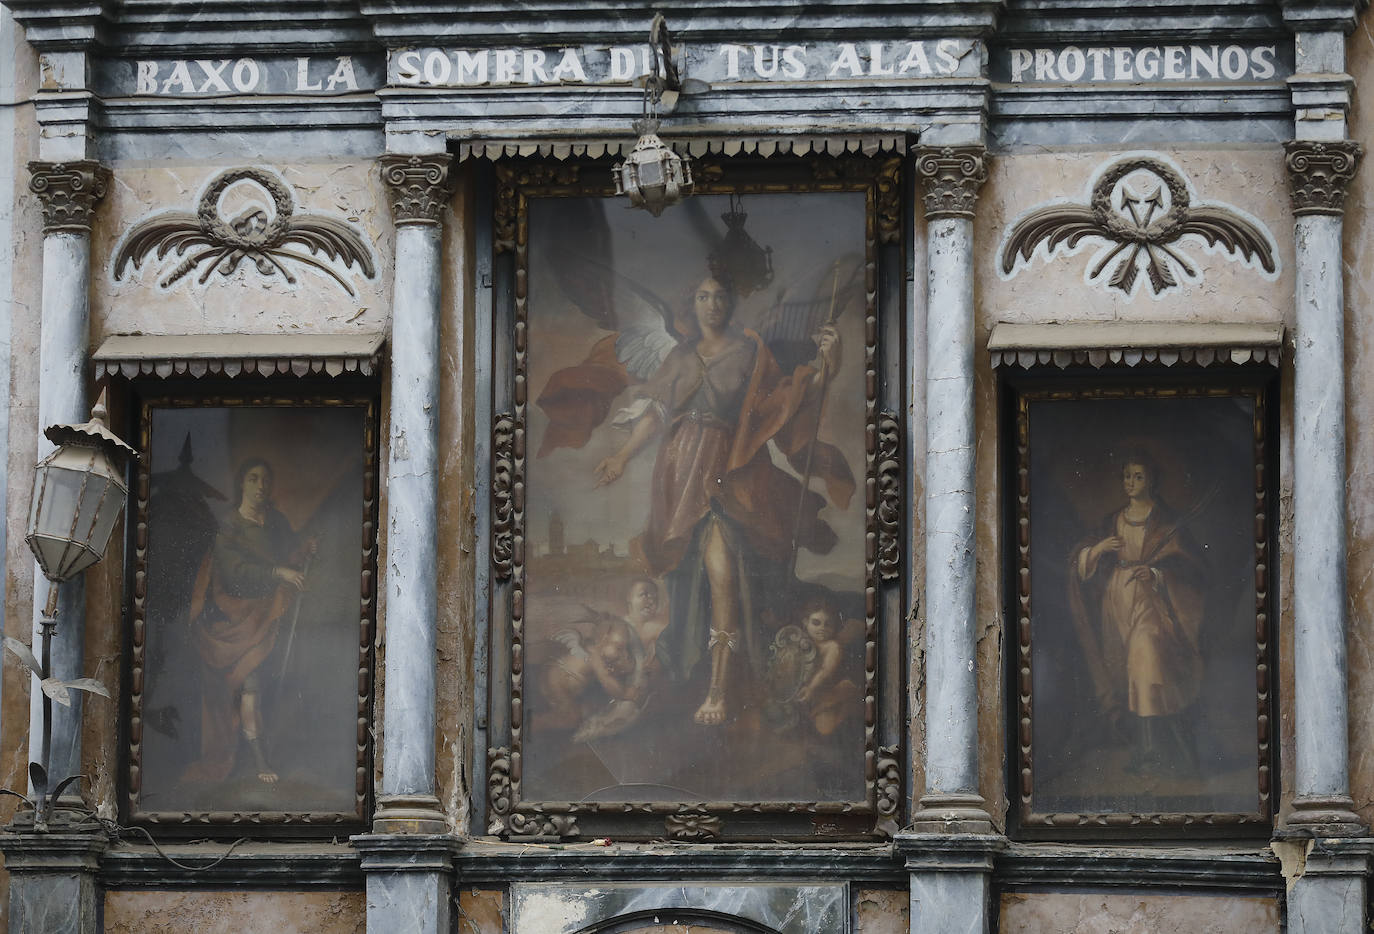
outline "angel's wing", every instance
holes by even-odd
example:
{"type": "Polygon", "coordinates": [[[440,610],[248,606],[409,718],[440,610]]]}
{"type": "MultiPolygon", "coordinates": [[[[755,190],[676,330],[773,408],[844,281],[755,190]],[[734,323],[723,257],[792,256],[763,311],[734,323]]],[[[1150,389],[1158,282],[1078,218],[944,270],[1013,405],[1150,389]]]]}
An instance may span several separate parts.
{"type": "Polygon", "coordinates": [[[1198,207],[1190,210],[1188,218],[1181,228],[1180,235],[1191,233],[1200,236],[1212,246],[1222,245],[1229,252],[1238,253],[1247,260],[1258,259],[1264,271],[1271,273],[1276,270],[1272,247],[1268,237],[1254,224],[1225,209],[1210,207],[1198,207]]]}
{"type": "Polygon", "coordinates": [[[1020,257],[1029,262],[1042,240],[1051,254],[1062,244],[1071,249],[1082,239],[1089,236],[1106,236],[1105,232],[1090,209],[1080,205],[1052,205],[1032,212],[1015,226],[1007,240],[1001,259],[1003,273],[1010,274],[1020,257]]]}
{"type": "Polygon", "coordinates": [[[139,223],[132,229],[114,259],[114,276],[117,281],[122,277],[126,265],[132,264],[136,269],[155,248],[157,257],[161,259],[172,251],[179,253],[193,246],[214,246],[201,228],[198,216],[185,212],[171,212],[150,218],[139,223]]]}
{"type": "Polygon", "coordinates": [[[681,338],[672,325],[673,315],[670,306],[652,290],[597,260],[573,251],[563,251],[574,259],[579,272],[575,279],[565,276],[561,284],[576,306],[605,329],[617,332],[615,343],[616,357],[633,379],[642,380],[650,377],[681,338]]]}

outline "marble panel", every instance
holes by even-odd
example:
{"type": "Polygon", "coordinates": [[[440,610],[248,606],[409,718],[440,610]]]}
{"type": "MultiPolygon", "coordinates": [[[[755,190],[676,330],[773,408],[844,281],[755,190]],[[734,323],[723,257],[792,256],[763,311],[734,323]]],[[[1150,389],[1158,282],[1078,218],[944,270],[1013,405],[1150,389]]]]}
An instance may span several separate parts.
{"type": "Polygon", "coordinates": [[[512,934],[574,934],[594,923],[656,909],[692,908],[756,922],[782,934],[814,934],[821,931],[844,934],[850,930],[847,885],[827,885],[615,885],[586,887],[563,884],[516,884],[511,886],[510,921],[512,934]]]}
{"type": "Polygon", "coordinates": [[[1045,894],[1003,893],[1000,902],[999,934],[1151,934],[1164,931],[1186,931],[1190,934],[1277,934],[1281,930],[1279,904],[1274,898],[1113,894],[1045,894]]]}
{"type": "Polygon", "coordinates": [[[192,930],[200,934],[239,934],[251,931],[270,931],[278,934],[362,934],[366,931],[364,901],[362,892],[284,892],[280,893],[232,891],[136,891],[109,892],[105,895],[104,934],[176,934],[192,930]]]}

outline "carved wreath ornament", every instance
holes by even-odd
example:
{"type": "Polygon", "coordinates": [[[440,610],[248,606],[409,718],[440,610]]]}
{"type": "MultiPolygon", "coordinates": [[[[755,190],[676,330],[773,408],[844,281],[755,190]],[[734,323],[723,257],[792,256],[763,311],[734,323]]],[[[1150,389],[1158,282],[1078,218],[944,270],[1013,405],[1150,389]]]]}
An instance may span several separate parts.
{"type": "Polygon", "coordinates": [[[1202,268],[1183,251],[1181,241],[1192,235],[1211,247],[1271,274],[1276,272],[1275,246],[1266,229],[1229,206],[1212,203],[1194,203],[1186,180],[1176,169],[1156,158],[1131,158],[1109,167],[1090,188],[1090,204],[1056,203],[1036,208],[1014,225],[1004,244],[1000,257],[1002,275],[1010,277],[1029,264],[1038,251],[1049,261],[1059,253],[1072,254],[1083,240],[1096,239],[1104,244],[1093,257],[1086,277],[1089,282],[1101,282],[1131,298],[1136,294],[1142,270],[1155,297],[1179,285],[1180,280],[1196,283],[1202,281],[1202,268]]]}
{"type": "Polygon", "coordinates": [[[160,262],[170,254],[182,259],[158,284],[165,289],[199,268],[198,283],[203,284],[216,272],[228,277],[245,259],[252,262],[264,277],[279,273],[289,284],[297,281],[291,267],[300,263],[328,274],[352,296],[355,291],[332,264],[341,264],[346,271],[356,265],[368,280],[377,274],[368,247],[358,232],[344,221],[297,211],[288,186],[271,174],[247,167],[224,172],[209,184],[199,199],[196,213],[167,212],[144,220],[131,229],[114,260],[114,278],[120,280],[128,264],[137,269],[151,253],[160,262]],[[231,186],[243,182],[259,188],[271,200],[271,208],[253,204],[231,219],[222,213],[221,198],[231,186]]]}

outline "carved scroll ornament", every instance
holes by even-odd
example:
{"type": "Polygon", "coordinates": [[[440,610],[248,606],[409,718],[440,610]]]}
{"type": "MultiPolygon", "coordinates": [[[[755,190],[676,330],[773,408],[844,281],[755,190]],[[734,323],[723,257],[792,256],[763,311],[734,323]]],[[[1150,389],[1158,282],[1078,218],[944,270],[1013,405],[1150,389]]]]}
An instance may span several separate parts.
{"type": "Polygon", "coordinates": [[[979,188],[987,178],[986,151],[981,145],[922,149],[917,152],[915,168],[916,175],[925,188],[924,206],[927,219],[950,218],[972,218],[979,188]]]}
{"type": "Polygon", "coordinates": [[[43,208],[45,233],[65,231],[76,232],[89,232],[97,205],[106,194],[111,174],[108,168],[90,159],[64,163],[30,162],[28,166],[31,175],[29,187],[39,198],[43,208]]]}
{"type": "Polygon", "coordinates": [[[495,419],[493,426],[491,491],[492,563],[497,580],[507,580],[511,577],[515,556],[515,514],[514,493],[516,428],[514,418],[509,414],[502,414],[495,419]]]}
{"type": "Polygon", "coordinates": [[[151,217],[133,226],[114,258],[114,278],[119,280],[128,266],[138,269],[152,254],[154,261],[162,261],[170,254],[184,258],[158,283],[164,290],[197,269],[203,269],[196,282],[203,285],[216,271],[226,277],[234,273],[247,258],[263,277],[279,273],[289,284],[298,281],[291,269],[296,264],[308,266],[327,274],[352,296],[356,292],[332,264],[320,261],[318,255],[349,270],[355,265],[368,280],[376,277],[376,269],[365,241],[354,226],[337,219],[297,211],[290,191],[282,181],[266,171],[242,167],[222,173],[208,185],[198,201],[196,213],[172,212],[151,217]],[[264,192],[271,201],[270,211],[253,204],[231,219],[222,213],[221,198],[230,187],[244,182],[264,192]],[[296,252],[291,246],[302,246],[307,252],[296,252]]]}
{"type": "Polygon", "coordinates": [[[900,521],[901,515],[901,484],[902,480],[900,438],[900,426],[894,414],[888,411],[881,411],[878,420],[877,487],[876,515],[878,530],[878,547],[877,562],[879,573],[885,582],[899,578],[901,563],[900,521]]]}
{"type": "Polygon", "coordinates": [[[381,177],[389,196],[396,225],[414,224],[437,225],[442,212],[452,193],[452,179],[449,173],[452,157],[444,153],[428,155],[385,155],[381,161],[381,177]]]}
{"type": "Polygon", "coordinates": [[[665,816],[665,833],[669,839],[688,842],[704,842],[720,838],[724,823],[720,817],[683,806],[679,811],[665,816]]]}
{"type": "Polygon", "coordinates": [[[1299,140],[1285,143],[1285,162],[1290,182],[1292,207],[1296,215],[1338,215],[1343,213],[1346,189],[1353,178],[1362,154],[1359,144],[1349,141],[1315,142],[1299,140]]]}
{"type": "Polygon", "coordinates": [[[1157,296],[1179,285],[1180,280],[1201,282],[1203,270],[1180,249],[1180,240],[1191,235],[1235,259],[1258,264],[1268,275],[1276,273],[1275,246],[1267,230],[1229,206],[1218,204],[1194,204],[1184,177],[1168,163],[1156,158],[1129,158],[1110,167],[1092,184],[1089,204],[1055,203],[1031,211],[1014,226],[1003,245],[1000,270],[1008,277],[1029,263],[1042,246],[1047,260],[1062,251],[1069,254],[1086,238],[1104,242],[1088,274],[1089,281],[1105,280],[1106,286],[1132,298],[1136,294],[1141,269],[1145,271],[1151,290],[1157,296]],[[1142,191],[1131,186],[1149,178],[1142,191]]]}

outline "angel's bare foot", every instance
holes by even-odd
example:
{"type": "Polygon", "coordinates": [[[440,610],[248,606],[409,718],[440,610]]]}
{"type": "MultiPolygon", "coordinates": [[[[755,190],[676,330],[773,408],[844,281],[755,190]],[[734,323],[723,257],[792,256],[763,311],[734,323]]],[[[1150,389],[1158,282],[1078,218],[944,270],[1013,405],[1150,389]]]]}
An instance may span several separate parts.
{"type": "Polygon", "coordinates": [[[725,698],[721,692],[711,691],[694,716],[694,722],[703,725],[717,725],[723,723],[726,717],[725,698]]]}
{"type": "Polygon", "coordinates": [[[274,784],[279,780],[279,776],[274,771],[260,771],[257,776],[261,782],[269,784],[274,784]]]}

